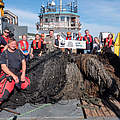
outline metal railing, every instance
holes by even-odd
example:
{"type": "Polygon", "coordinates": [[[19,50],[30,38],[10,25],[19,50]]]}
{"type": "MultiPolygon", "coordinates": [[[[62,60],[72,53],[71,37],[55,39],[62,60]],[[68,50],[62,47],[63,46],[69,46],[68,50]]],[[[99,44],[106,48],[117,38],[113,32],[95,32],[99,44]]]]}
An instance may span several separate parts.
{"type": "Polygon", "coordinates": [[[42,14],[52,12],[68,12],[77,13],[78,12],[77,7],[77,6],[70,4],[66,4],[68,5],[62,5],[62,10],[59,5],[57,6],[58,5],[53,6],[49,6],[41,7],[40,14],[42,14]]]}
{"type": "Polygon", "coordinates": [[[54,22],[49,22],[45,23],[47,22],[42,22],[37,24],[39,27],[39,29],[43,30],[46,29],[44,30],[53,28],[55,29],[59,29],[61,28],[68,29],[80,29],[81,24],[79,23],[81,22],[56,22],[52,21],[54,22]]]}

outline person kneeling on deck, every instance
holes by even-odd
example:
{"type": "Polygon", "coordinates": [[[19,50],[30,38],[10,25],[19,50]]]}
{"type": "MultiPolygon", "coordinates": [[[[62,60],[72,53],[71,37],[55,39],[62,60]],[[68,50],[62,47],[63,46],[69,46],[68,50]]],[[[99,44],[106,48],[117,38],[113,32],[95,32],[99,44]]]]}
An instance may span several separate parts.
{"type": "Polygon", "coordinates": [[[26,68],[26,63],[25,58],[22,52],[18,49],[16,49],[16,44],[17,46],[16,40],[14,38],[10,38],[10,40],[8,40],[8,46],[7,50],[6,50],[1,54],[0,58],[0,62],[2,70],[0,77],[0,104],[7,99],[10,94],[13,90],[15,86],[20,90],[23,89],[21,90],[28,89],[30,86],[30,80],[29,78],[25,76],[26,68]]]}

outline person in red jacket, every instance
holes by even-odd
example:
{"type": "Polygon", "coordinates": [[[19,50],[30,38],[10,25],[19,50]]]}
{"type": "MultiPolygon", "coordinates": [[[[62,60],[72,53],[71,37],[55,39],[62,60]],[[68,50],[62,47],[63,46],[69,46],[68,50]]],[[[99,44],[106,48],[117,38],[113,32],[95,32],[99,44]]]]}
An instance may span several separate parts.
{"type": "Polygon", "coordinates": [[[3,51],[3,52],[0,57],[0,62],[2,70],[1,74],[0,75],[0,104],[4,102],[9,96],[12,92],[15,86],[19,89],[21,90],[26,89],[30,87],[30,79],[25,76],[26,70],[26,63],[25,58],[21,51],[18,49],[16,49],[16,44],[17,46],[16,40],[14,38],[10,38],[8,41],[8,46],[7,50],[3,51]]]}
{"type": "Polygon", "coordinates": [[[113,47],[114,43],[113,40],[113,36],[114,35],[110,34],[108,36],[104,41],[104,47],[110,47],[108,48],[113,47]]]}
{"type": "Polygon", "coordinates": [[[7,43],[8,43],[9,38],[10,40],[9,34],[10,32],[9,28],[5,28],[3,32],[2,38],[3,37],[4,38],[7,43]]]}
{"type": "MultiPolygon", "coordinates": [[[[83,35],[82,37],[80,32],[78,32],[78,37],[75,39],[79,41],[83,41],[83,35]]],[[[84,50],[82,49],[77,49],[77,54],[81,54],[79,53],[83,54],[84,52],[84,50]]]]}
{"type": "Polygon", "coordinates": [[[72,32],[67,32],[66,40],[72,40],[71,33],[72,32]]]}
{"type": "Polygon", "coordinates": [[[107,38],[104,39],[104,48],[108,48],[107,49],[108,52],[112,52],[112,47],[114,46],[113,35],[111,34],[109,34],[107,38]]]}
{"type": "Polygon", "coordinates": [[[21,39],[18,43],[18,48],[21,50],[24,55],[26,59],[27,62],[29,58],[30,49],[29,48],[29,44],[27,40],[27,35],[22,35],[22,41],[21,39]]]}
{"type": "Polygon", "coordinates": [[[9,34],[10,33],[9,28],[6,27],[3,32],[3,34],[0,38],[2,42],[3,43],[5,43],[1,45],[0,48],[0,53],[2,53],[5,48],[6,50],[7,48],[7,46],[6,47],[6,49],[5,46],[6,44],[7,45],[8,41],[10,39],[9,34]]]}
{"type": "Polygon", "coordinates": [[[85,36],[83,38],[84,41],[86,41],[86,50],[84,50],[84,53],[91,53],[91,52],[93,48],[93,37],[90,35],[88,30],[85,30],[85,36]]]}
{"type": "Polygon", "coordinates": [[[40,39],[40,35],[38,34],[35,35],[35,41],[34,39],[31,45],[31,55],[30,53],[31,57],[40,56],[42,55],[43,46],[44,38],[45,40],[45,35],[43,34],[41,34],[41,38],[40,39]]]}

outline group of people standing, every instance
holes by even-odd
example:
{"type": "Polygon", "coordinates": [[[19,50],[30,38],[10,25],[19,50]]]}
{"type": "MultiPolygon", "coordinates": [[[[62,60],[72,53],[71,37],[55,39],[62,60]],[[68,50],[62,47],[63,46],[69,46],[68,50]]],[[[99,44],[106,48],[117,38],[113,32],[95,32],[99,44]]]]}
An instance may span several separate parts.
{"type": "MultiPolygon", "coordinates": [[[[25,57],[26,61],[30,58],[37,57],[41,56],[44,52],[48,53],[55,50],[55,49],[59,49],[59,42],[61,39],[61,38],[60,34],[57,34],[57,38],[55,40],[54,31],[55,30],[51,30],[50,29],[49,34],[46,38],[44,33],[40,34],[42,35],[37,34],[36,33],[35,38],[32,42],[32,44],[29,44],[28,40],[27,42],[27,35],[23,35],[21,40],[17,42],[17,48],[19,48],[21,50],[25,57]]],[[[103,43],[99,42],[101,41],[97,38],[99,37],[95,37],[93,38],[92,34],[91,36],[88,30],[85,30],[85,34],[83,37],[79,31],[76,38],[75,39],[75,40],[80,41],[86,41],[86,49],[77,49],[77,54],[83,54],[84,52],[84,54],[88,53],[86,54],[93,53],[99,53],[101,49],[101,48],[106,47],[111,48],[114,44],[113,40],[111,39],[113,39],[113,35],[111,34],[109,34],[107,38],[106,37],[103,43]]],[[[71,37],[71,32],[67,32],[66,40],[73,40],[72,35],[71,37]]],[[[72,49],[68,48],[66,49],[60,49],[64,52],[68,53],[72,53],[72,49]]],[[[8,38],[6,37],[5,39],[5,35],[7,34],[5,30],[3,37],[2,35],[2,38],[7,42],[8,42],[8,38]]],[[[3,39],[2,41],[4,46],[6,45],[6,44],[3,39]]],[[[3,52],[3,47],[2,50],[3,52]]],[[[8,30],[7,32],[9,32],[8,30]]]]}
{"type": "Polygon", "coordinates": [[[36,57],[38,57],[42,55],[44,53],[42,52],[47,52],[47,53],[54,50],[54,46],[55,42],[54,44],[55,39],[54,32],[55,31],[51,30],[49,32],[49,36],[45,38],[45,34],[43,32],[41,35],[37,34],[35,35],[35,39],[33,40],[31,44],[29,44],[29,42],[27,40],[27,36],[25,35],[22,36],[22,40],[18,41],[18,47],[23,53],[27,61],[31,56],[31,58],[36,57]]]}
{"type": "MultiPolygon", "coordinates": [[[[2,36],[0,36],[0,60],[1,67],[0,82],[0,104],[2,104],[8,97],[15,87],[16,87],[21,90],[22,88],[22,90],[26,89],[30,87],[30,80],[26,75],[26,61],[34,57],[40,57],[45,52],[47,53],[52,52],[56,49],[59,49],[67,53],[71,53],[72,50],[70,48],[64,49],[59,48],[59,42],[61,39],[60,34],[57,34],[57,38],[55,40],[54,31],[55,30],[50,30],[49,32],[49,36],[45,37],[45,35],[43,32],[41,35],[37,34],[36,33],[35,38],[32,42],[32,44],[29,44],[28,40],[27,42],[27,35],[23,35],[22,38],[22,40],[18,41],[17,41],[12,37],[9,36],[9,32],[10,32],[8,28],[7,27],[4,31],[2,36]]],[[[74,40],[82,41],[86,41],[86,48],[85,50],[81,49],[77,49],[77,53],[79,54],[88,53],[98,53],[102,47],[98,38],[96,36],[93,40],[93,36],[89,34],[89,30],[85,30],[85,36],[83,37],[79,31],[76,39],[74,40]]],[[[109,34],[107,38],[104,41],[103,46],[106,47],[111,48],[114,44],[113,40],[111,39],[113,38],[112,34],[109,34]]],[[[71,32],[67,32],[66,40],[73,40],[71,36],[71,32]]]]}
{"type": "MultiPolygon", "coordinates": [[[[82,53],[87,54],[85,53],[90,54],[91,53],[95,54],[100,53],[102,48],[106,47],[107,49],[111,50],[111,46],[112,48],[114,44],[113,37],[113,35],[111,34],[107,35],[109,36],[103,40],[103,42],[100,41],[98,37],[94,37],[94,39],[92,35],[90,35],[88,30],[85,30],[85,36],[82,36],[80,32],[78,32],[78,34],[76,35],[78,35],[76,39],[74,40],[81,41],[86,41],[86,49],[77,49],[77,54],[81,54],[79,53],[84,54],[82,53]]],[[[71,33],[69,32],[67,32],[67,35],[66,40],[72,40],[71,33]]]]}

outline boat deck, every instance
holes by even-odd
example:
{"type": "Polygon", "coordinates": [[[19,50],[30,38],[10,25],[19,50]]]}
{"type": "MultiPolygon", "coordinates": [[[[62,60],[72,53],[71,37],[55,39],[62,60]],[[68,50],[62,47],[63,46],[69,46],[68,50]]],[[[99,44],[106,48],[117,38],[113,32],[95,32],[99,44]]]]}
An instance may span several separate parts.
{"type": "MultiPolygon", "coordinates": [[[[120,120],[120,103],[115,100],[113,101],[103,101],[100,103],[101,107],[99,109],[99,107],[92,104],[87,105],[89,104],[88,103],[82,100],[83,101],[76,100],[72,100],[68,101],[61,101],[58,103],[54,104],[38,105],[34,106],[29,104],[27,104],[12,111],[20,113],[22,115],[17,115],[17,120],[84,120],[82,119],[91,120],[120,120]],[[80,106],[78,107],[77,105],[79,104],[80,106]]],[[[3,111],[0,112],[0,120],[16,120],[12,118],[16,116],[15,114],[3,110],[3,111]]]]}
{"type": "MultiPolygon", "coordinates": [[[[89,104],[89,107],[84,107],[82,108],[84,113],[85,118],[89,120],[89,119],[93,119],[93,118],[97,120],[101,119],[106,120],[120,120],[120,103],[118,101],[114,100],[106,101],[108,100],[102,100],[99,105],[102,107],[95,106],[97,105],[89,104]]],[[[82,105],[87,106],[88,106],[88,103],[84,101],[82,101],[82,105]]]]}

